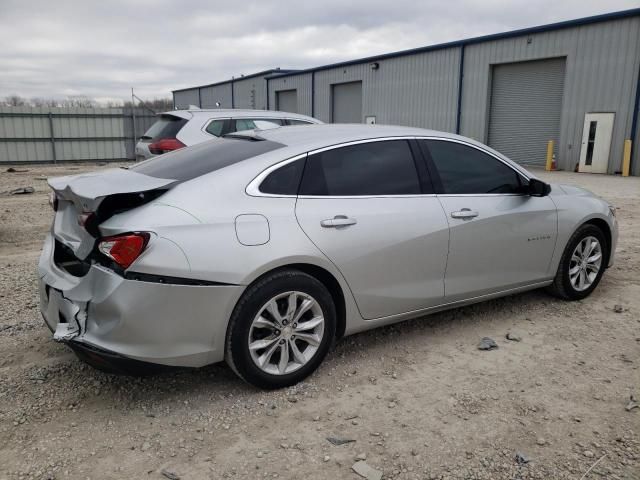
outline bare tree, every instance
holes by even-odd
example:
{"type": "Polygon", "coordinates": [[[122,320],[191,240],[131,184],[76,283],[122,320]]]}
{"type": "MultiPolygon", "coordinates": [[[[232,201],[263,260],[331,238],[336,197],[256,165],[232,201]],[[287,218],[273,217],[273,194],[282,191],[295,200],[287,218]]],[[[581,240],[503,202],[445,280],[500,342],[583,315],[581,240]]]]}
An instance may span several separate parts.
{"type": "Polygon", "coordinates": [[[98,106],[97,102],[93,99],[86,96],[79,95],[77,96],[70,96],[66,99],[61,101],[60,104],[63,107],[82,107],[89,108],[98,106]]]}
{"type": "Polygon", "coordinates": [[[161,112],[173,109],[173,102],[171,98],[154,98],[151,100],[142,100],[132,105],[130,100],[125,101],[111,100],[104,102],[98,102],[93,98],[81,95],[75,96],[70,96],[65,99],[61,99],[42,97],[25,98],[15,94],[0,98],[0,106],[4,106],[15,107],[20,106],[43,107],[82,107],[86,108],[105,107],[118,108],[135,106],[137,108],[143,108],[153,112],[161,112]]]}
{"type": "Polygon", "coordinates": [[[16,107],[17,106],[26,106],[28,102],[24,98],[14,94],[9,96],[5,97],[4,102],[6,106],[16,107]]]}
{"type": "Polygon", "coordinates": [[[155,98],[149,102],[145,102],[152,108],[156,110],[162,111],[171,110],[173,109],[173,98],[155,98]]]}
{"type": "Polygon", "coordinates": [[[59,101],[51,98],[33,97],[35,98],[31,98],[29,102],[32,106],[37,107],[58,107],[59,105],[59,101]]]}
{"type": "MultiPolygon", "coordinates": [[[[157,97],[150,100],[141,100],[135,103],[135,107],[141,108],[146,108],[155,112],[159,112],[171,110],[173,109],[173,102],[172,98],[157,98],[157,97]]],[[[123,105],[125,107],[133,107],[131,101],[125,101],[123,105]]]]}

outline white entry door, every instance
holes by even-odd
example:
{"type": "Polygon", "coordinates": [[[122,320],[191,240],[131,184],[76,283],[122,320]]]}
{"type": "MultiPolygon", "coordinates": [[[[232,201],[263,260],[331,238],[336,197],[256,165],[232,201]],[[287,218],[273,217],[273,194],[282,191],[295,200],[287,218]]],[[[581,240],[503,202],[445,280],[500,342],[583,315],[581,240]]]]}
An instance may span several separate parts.
{"type": "Polygon", "coordinates": [[[585,117],[582,142],[580,154],[579,172],[596,173],[607,173],[614,118],[614,113],[587,113],[585,117]]]}

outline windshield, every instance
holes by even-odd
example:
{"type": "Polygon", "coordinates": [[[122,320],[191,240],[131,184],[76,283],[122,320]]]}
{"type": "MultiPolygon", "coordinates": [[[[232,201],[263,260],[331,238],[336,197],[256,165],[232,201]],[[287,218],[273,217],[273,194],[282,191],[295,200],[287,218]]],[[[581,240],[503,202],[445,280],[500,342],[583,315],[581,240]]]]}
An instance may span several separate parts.
{"type": "Polygon", "coordinates": [[[146,139],[153,140],[165,138],[175,138],[180,130],[187,122],[187,120],[182,118],[171,115],[161,115],[159,119],[153,124],[141,138],[146,139]]]}
{"type": "Polygon", "coordinates": [[[253,157],[284,147],[285,145],[275,142],[263,140],[228,138],[201,143],[194,146],[158,156],[132,166],[128,168],[142,174],[158,178],[186,181],[253,157]]]}

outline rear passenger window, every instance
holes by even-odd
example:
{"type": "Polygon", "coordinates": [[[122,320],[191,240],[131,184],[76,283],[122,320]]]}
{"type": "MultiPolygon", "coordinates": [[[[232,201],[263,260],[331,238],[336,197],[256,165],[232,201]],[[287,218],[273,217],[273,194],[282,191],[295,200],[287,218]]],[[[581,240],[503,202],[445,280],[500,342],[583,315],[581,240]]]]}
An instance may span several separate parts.
{"type": "Polygon", "coordinates": [[[304,167],[305,160],[296,160],[270,173],[261,184],[259,189],[262,193],[282,195],[297,195],[300,182],[304,167]]]}
{"type": "Polygon", "coordinates": [[[404,140],[387,141],[366,143],[328,150],[308,157],[299,195],[334,196],[395,195],[421,194],[420,185],[412,153],[408,142],[404,140]]]}
{"type": "Polygon", "coordinates": [[[213,135],[218,137],[221,135],[224,125],[225,120],[213,120],[207,125],[206,130],[209,133],[213,135]]]}
{"type": "Polygon", "coordinates": [[[445,194],[477,194],[500,193],[524,193],[525,180],[513,169],[497,159],[475,148],[454,142],[435,140],[424,141],[427,146],[434,164],[439,174],[445,194]]]}

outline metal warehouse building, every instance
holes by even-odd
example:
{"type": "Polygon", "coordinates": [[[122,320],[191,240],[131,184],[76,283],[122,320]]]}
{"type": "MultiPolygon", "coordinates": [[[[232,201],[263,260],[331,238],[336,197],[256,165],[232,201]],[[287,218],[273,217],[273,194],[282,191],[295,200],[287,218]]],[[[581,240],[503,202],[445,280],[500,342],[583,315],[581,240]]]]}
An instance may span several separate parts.
{"type": "Polygon", "coordinates": [[[624,11],[398,52],[301,70],[270,70],[214,84],[173,91],[175,107],[276,109],[311,115],[325,122],[364,122],[415,126],[456,133],[482,141],[522,164],[544,166],[548,141],[553,140],[558,168],[596,173],[617,173],[622,170],[624,155],[631,151],[631,174],[640,175],[638,114],[640,95],[640,9],[624,11]]]}

